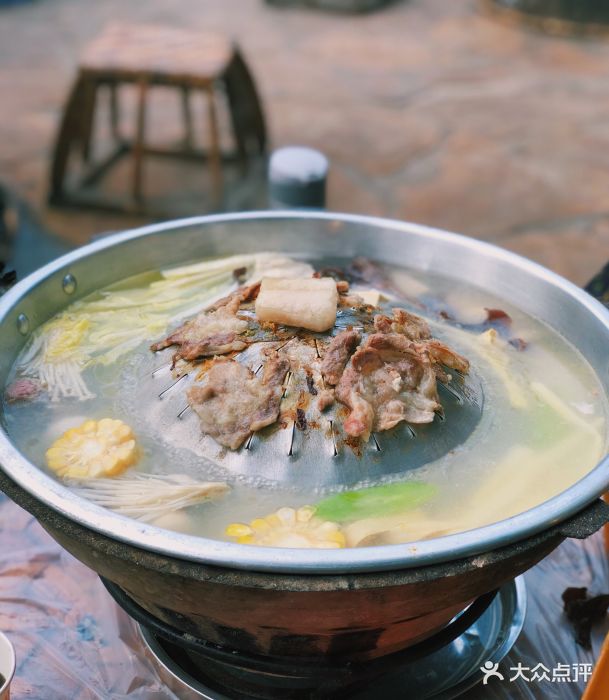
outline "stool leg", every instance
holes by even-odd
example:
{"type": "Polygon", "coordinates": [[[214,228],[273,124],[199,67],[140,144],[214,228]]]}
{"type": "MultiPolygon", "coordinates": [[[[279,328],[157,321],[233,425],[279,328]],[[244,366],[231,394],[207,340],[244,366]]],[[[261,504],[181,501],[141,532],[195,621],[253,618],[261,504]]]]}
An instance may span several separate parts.
{"type": "Polygon", "coordinates": [[[222,202],[223,190],[220,144],[218,122],[213,85],[206,89],[210,135],[209,158],[209,163],[213,190],[214,204],[219,208],[222,202]]]}
{"type": "Polygon", "coordinates": [[[118,97],[118,87],[116,83],[113,82],[108,85],[109,91],[109,106],[110,130],[113,138],[116,143],[122,142],[122,139],[120,131],[120,111],[118,97]]]}
{"type": "Polygon", "coordinates": [[[137,117],[136,133],[133,145],[133,171],[132,194],[134,200],[139,201],[142,199],[142,180],[143,156],[145,132],[146,102],[148,83],[146,79],[141,79],[138,85],[138,94],[137,117]]]}
{"type": "Polygon", "coordinates": [[[96,80],[88,80],[84,86],[82,100],[80,124],[80,137],[82,158],[85,163],[89,162],[91,151],[91,143],[94,130],[95,111],[96,105],[97,89],[98,85],[96,80]]]}
{"type": "Polygon", "coordinates": [[[181,88],[181,98],[182,112],[184,124],[184,137],[183,142],[185,150],[192,151],[194,146],[193,119],[190,98],[190,88],[184,84],[181,88]]]}
{"type": "Polygon", "coordinates": [[[80,109],[86,77],[80,72],[73,85],[64,109],[53,152],[51,164],[49,195],[49,203],[60,203],[64,198],[64,182],[69,158],[74,140],[78,138],[79,132],[80,109]]]}
{"type": "Polygon", "coordinates": [[[267,135],[264,114],[262,106],[253,77],[241,53],[235,48],[232,59],[223,77],[226,89],[236,145],[241,160],[245,164],[251,152],[262,154],[266,151],[267,143],[267,135]]]}

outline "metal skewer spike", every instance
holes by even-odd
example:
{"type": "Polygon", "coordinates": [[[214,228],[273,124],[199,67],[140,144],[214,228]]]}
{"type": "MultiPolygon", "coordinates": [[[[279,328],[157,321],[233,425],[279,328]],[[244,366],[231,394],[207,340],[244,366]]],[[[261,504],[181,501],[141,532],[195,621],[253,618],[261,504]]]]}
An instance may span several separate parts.
{"type": "Polygon", "coordinates": [[[171,367],[172,363],[168,361],[168,363],[162,365],[158,367],[151,372],[151,376],[154,377],[158,374],[167,369],[171,367]]]}
{"type": "Polygon", "coordinates": [[[330,425],[330,430],[333,449],[333,457],[335,457],[339,454],[337,445],[336,436],[334,428],[334,421],[330,419],[329,423],[330,425]]]}
{"type": "Polygon", "coordinates": [[[295,420],[292,424],[291,432],[289,449],[287,455],[291,457],[294,453],[293,451],[294,445],[294,441],[296,430],[296,424],[295,420]]]}
{"type": "Polygon", "coordinates": [[[174,382],[161,392],[159,393],[158,398],[161,399],[173,388],[180,382],[188,376],[188,374],[183,374],[174,381],[174,382]]]}
{"type": "Polygon", "coordinates": [[[181,420],[184,415],[190,410],[191,410],[191,406],[190,405],[186,405],[177,415],[177,418],[181,420]]]}
{"type": "Polygon", "coordinates": [[[444,389],[460,404],[464,403],[466,399],[465,395],[459,392],[455,387],[448,383],[443,382],[439,382],[444,389]]]}

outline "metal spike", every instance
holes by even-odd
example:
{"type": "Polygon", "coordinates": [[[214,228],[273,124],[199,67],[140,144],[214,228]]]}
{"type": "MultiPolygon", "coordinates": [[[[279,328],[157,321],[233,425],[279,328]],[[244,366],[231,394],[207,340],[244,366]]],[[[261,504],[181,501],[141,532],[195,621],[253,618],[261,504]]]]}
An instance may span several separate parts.
{"type": "Polygon", "coordinates": [[[321,356],[319,350],[318,341],[316,337],[314,340],[315,349],[316,353],[318,359],[321,359],[321,356]]]}
{"type": "Polygon", "coordinates": [[[187,405],[177,414],[177,418],[181,420],[184,414],[190,410],[191,409],[191,405],[187,405]]]}
{"type": "Polygon", "coordinates": [[[174,387],[181,381],[188,376],[188,374],[184,374],[177,378],[170,386],[169,386],[158,395],[159,399],[161,399],[174,387]]]}
{"type": "Polygon", "coordinates": [[[411,438],[416,438],[417,436],[417,434],[415,430],[411,425],[407,424],[406,425],[408,431],[409,431],[411,438]]]}
{"type": "Polygon", "coordinates": [[[251,449],[251,444],[254,436],[254,432],[251,432],[244,445],[244,449],[248,451],[251,449]]]}
{"type": "Polygon", "coordinates": [[[288,370],[286,377],[284,388],[284,390],[282,394],[282,399],[286,397],[288,392],[289,387],[292,377],[292,372],[288,370]]]}
{"type": "Polygon", "coordinates": [[[379,443],[375,434],[373,433],[372,432],[371,436],[374,442],[376,450],[380,452],[381,451],[381,447],[379,443]]]}
{"type": "Polygon", "coordinates": [[[152,371],[151,376],[154,377],[154,376],[167,368],[171,367],[172,363],[170,362],[160,366],[152,371]]]}
{"type": "Polygon", "coordinates": [[[333,447],[333,457],[335,457],[339,454],[338,450],[335,431],[334,428],[334,424],[333,420],[329,420],[330,426],[330,430],[333,447]]]}
{"type": "Polygon", "coordinates": [[[293,421],[292,426],[290,441],[290,444],[288,452],[288,456],[293,456],[293,451],[294,441],[296,429],[296,423],[294,422],[293,421]]]}
{"type": "Polygon", "coordinates": [[[442,385],[447,392],[452,395],[459,404],[464,404],[464,398],[462,394],[457,391],[454,387],[447,383],[442,383],[442,385]]]}

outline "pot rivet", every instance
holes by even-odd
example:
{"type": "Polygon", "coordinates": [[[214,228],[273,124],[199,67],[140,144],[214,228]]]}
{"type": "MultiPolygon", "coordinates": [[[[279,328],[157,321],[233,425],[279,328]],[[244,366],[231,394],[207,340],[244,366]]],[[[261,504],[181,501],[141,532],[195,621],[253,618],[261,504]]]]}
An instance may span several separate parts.
{"type": "Polygon", "coordinates": [[[30,324],[28,317],[22,313],[18,315],[16,322],[18,331],[23,335],[25,335],[29,332],[30,324]]]}
{"type": "Polygon", "coordinates": [[[76,290],[77,286],[76,278],[70,273],[69,273],[64,276],[62,283],[62,287],[64,292],[69,295],[73,294],[76,290]]]}

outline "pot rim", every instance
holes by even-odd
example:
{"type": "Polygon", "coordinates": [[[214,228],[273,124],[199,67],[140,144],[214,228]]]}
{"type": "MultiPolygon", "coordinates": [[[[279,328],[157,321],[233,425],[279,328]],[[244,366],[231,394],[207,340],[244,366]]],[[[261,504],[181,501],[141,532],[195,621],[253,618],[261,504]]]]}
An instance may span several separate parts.
{"type": "MultiPolygon", "coordinates": [[[[489,551],[538,533],[561,522],[581,510],[609,488],[609,456],[605,456],[591,471],[563,492],[531,509],[510,518],[475,529],[413,543],[333,550],[282,549],[237,544],[169,531],[113,513],[78,496],[26,459],[12,443],[4,427],[0,424],[0,464],[3,470],[26,491],[59,513],[113,539],[176,558],[235,569],[246,569],[264,572],[308,574],[329,574],[396,570],[449,561],[489,551]]],[[[47,264],[18,283],[0,299],[0,327],[17,304],[42,281],[84,258],[123,242],[188,226],[267,219],[334,221],[367,225],[424,235],[428,238],[456,242],[462,247],[502,261],[544,281],[574,299],[609,332],[609,311],[586,292],[559,275],[523,257],[486,242],[422,225],[360,215],[304,211],[261,211],[194,217],[150,225],[111,235],[82,247],[47,264]]]]}

